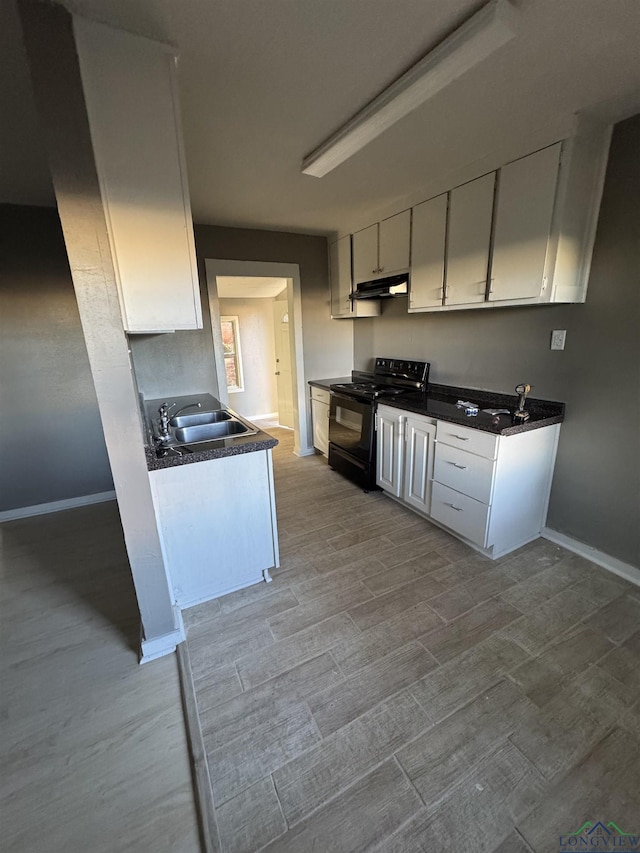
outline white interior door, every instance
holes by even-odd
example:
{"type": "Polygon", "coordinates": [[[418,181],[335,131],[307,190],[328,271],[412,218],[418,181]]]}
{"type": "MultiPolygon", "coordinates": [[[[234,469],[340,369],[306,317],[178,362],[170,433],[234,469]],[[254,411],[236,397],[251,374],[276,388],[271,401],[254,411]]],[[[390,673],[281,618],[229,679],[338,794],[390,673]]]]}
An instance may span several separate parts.
{"type": "Polygon", "coordinates": [[[293,429],[294,423],[291,357],[290,327],[288,305],[287,301],[274,301],[273,305],[274,315],[274,331],[276,360],[275,371],[277,383],[278,409],[278,419],[281,426],[293,429]]]}

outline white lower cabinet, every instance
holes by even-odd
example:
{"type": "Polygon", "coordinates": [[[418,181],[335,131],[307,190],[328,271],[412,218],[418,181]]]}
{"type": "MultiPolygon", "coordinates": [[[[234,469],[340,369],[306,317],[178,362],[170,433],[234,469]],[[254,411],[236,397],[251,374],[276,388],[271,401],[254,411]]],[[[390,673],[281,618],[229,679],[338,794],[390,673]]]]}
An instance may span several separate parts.
{"type": "Polygon", "coordinates": [[[422,514],[429,514],[433,473],[433,453],[436,431],[435,420],[384,406],[378,406],[376,418],[377,440],[377,483],[380,487],[422,514]]]}
{"type": "Polygon", "coordinates": [[[263,450],[167,468],[149,472],[152,495],[167,568],[177,604],[185,608],[269,578],[269,570],[279,565],[278,544],[271,450],[263,450]]]}
{"type": "Polygon", "coordinates": [[[379,406],[376,413],[376,430],[377,434],[376,455],[376,477],[377,485],[394,496],[400,498],[402,487],[402,469],[404,458],[403,416],[400,410],[379,406]]]}
{"type": "Polygon", "coordinates": [[[433,483],[432,518],[457,533],[465,539],[481,547],[485,546],[490,506],[447,487],[438,482],[433,483]]]}
{"type": "Polygon", "coordinates": [[[330,406],[330,391],[313,386],[311,388],[311,403],[313,435],[313,447],[319,451],[325,456],[328,456],[329,434],[328,435],[330,406]]]}
{"type": "Polygon", "coordinates": [[[405,458],[403,470],[403,481],[402,498],[405,503],[422,513],[429,514],[431,503],[431,494],[433,474],[434,454],[434,446],[436,434],[436,424],[429,419],[418,416],[408,416],[404,425],[405,451],[405,458]]]}
{"type": "Polygon", "coordinates": [[[545,524],[560,426],[556,424],[513,435],[502,436],[429,418],[391,407],[379,406],[377,419],[378,459],[378,485],[408,506],[427,516],[490,557],[497,558],[538,537],[545,524]]]}

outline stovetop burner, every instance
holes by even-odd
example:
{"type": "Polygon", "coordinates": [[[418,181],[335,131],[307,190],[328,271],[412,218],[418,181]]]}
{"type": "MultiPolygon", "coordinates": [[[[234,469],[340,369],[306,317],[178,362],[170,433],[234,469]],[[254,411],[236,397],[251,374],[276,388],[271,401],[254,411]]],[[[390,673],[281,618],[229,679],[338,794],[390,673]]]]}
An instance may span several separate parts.
{"type": "Polygon", "coordinates": [[[335,384],[331,386],[331,390],[348,395],[373,400],[383,397],[395,396],[412,391],[424,390],[427,386],[429,365],[423,362],[413,362],[390,359],[376,358],[373,376],[371,380],[359,380],[357,376],[355,382],[335,384]]]}
{"type": "Polygon", "coordinates": [[[376,398],[384,396],[393,396],[404,393],[409,389],[378,384],[371,382],[360,382],[358,383],[348,383],[332,385],[331,389],[343,392],[371,398],[376,398]]]}

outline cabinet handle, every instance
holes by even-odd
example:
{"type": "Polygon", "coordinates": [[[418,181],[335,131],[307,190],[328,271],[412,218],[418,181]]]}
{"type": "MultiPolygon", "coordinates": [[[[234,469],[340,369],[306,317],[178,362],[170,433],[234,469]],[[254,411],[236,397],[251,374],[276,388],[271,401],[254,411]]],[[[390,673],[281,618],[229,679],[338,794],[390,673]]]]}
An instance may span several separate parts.
{"type": "Polygon", "coordinates": [[[447,460],[447,464],[450,464],[458,469],[462,470],[466,470],[468,466],[461,465],[457,463],[447,460]]]}
{"type": "Polygon", "coordinates": [[[454,504],[446,502],[443,504],[451,508],[456,511],[463,511],[463,508],[455,506],[454,504]]]}
{"type": "Polygon", "coordinates": [[[469,441],[469,437],[466,437],[455,434],[449,434],[450,436],[459,440],[465,441],[469,441]]]}

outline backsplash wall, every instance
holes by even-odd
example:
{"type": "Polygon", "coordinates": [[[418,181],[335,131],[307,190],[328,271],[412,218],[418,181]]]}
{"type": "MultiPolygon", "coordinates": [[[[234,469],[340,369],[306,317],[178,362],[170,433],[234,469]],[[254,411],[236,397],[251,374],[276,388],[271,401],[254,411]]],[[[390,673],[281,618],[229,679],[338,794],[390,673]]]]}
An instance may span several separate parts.
{"type": "Polygon", "coordinates": [[[637,208],[640,195],[640,115],[615,126],[601,209],[586,304],[460,311],[437,314],[406,314],[406,299],[387,300],[379,318],[354,321],[354,362],[357,369],[368,369],[375,355],[423,359],[431,362],[431,381],[512,393],[517,382],[530,382],[533,396],[566,402],[567,416],[562,428],[547,525],[635,566],[640,566],[640,535],[637,518],[640,501],[640,394],[640,215],[637,208]],[[566,349],[560,353],[549,349],[551,329],[567,329],[566,349]]]}

